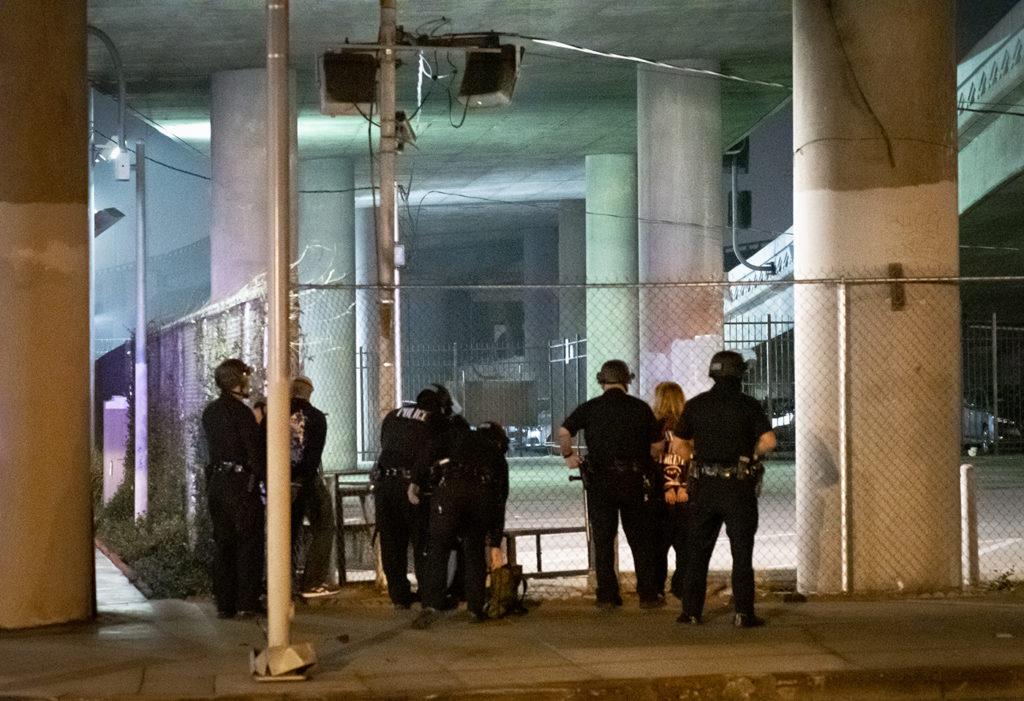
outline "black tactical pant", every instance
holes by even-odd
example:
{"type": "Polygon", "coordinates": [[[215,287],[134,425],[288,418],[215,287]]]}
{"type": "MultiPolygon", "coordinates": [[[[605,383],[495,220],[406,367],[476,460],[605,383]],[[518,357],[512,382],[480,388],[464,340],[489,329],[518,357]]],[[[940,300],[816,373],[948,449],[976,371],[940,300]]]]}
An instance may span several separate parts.
{"type": "Polygon", "coordinates": [[[443,478],[432,499],[427,544],[426,578],[423,589],[423,605],[438,609],[443,609],[447,584],[448,565],[452,549],[460,546],[464,559],[464,592],[468,610],[482,617],[485,598],[487,570],[487,534],[495,520],[495,510],[503,507],[478,476],[456,474],[443,478]]]}
{"type": "Polygon", "coordinates": [[[243,472],[223,471],[215,468],[208,474],[207,483],[208,507],[210,512],[215,547],[212,577],[213,592],[218,612],[232,616],[239,611],[256,611],[261,608],[260,597],[263,591],[264,509],[254,475],[247,471],[243,472]]]}
{"type": "Polygon", "coordinates": [[[407,495],[409,480],[399,476],[383,478],[375,483],[374,491],[377,529],[380,540],[382,566],[387,580],[389,596],[394,604],[406,606],[412,602],[411,586],[408,577],[408,552],[410,545],[413,550],[413,567],[420,589],[424,581],[426,524],[428,515],[426,499],[422,499],[419,505],[410,504],[407,495]]]}
{"type": "Polygon", "coordinates": [[[620,513],[624,533],[633,556],[637,582],[637,594],[642,601],[656,599],[663,588],[664,580],[657,582],[658,573],[653,558],[656,542],[659,538],[652,529],[655,522],[652,509],[645,501],[645,489],[641,473],[632,470],[602,471],[598,466],[587,487],[587,508],[591,531],[597,587],[596,597],[599,603],[621,603],[615,560],[614,544],[618,531],[620,513]]]}
{"type": "Polygon", "coordinates": [[[702,476],[691,483],[691,515],[687,565],[684,584],[683,611],[685,615],[701,617],[704,607],[709,563],[723,522],[730,544],[732,559],[732,586],[735,613],[753,615],[755,591],[752,558],[755,536],[758,525],[758,510],[755,480],[702,476]]]}

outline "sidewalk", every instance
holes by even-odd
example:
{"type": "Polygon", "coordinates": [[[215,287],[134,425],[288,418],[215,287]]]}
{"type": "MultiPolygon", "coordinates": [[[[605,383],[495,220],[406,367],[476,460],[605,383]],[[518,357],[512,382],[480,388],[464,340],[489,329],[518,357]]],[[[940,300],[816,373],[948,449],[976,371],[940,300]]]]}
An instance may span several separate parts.
{"type": "Polygon", "coordinates": [[[348,586],[339,596],[297,607],[291,641],[312,643],[319,659],[305,682],[258,681],[249,676],[249,651],[265,649],[264,621],[217,620],[212,602],[145,601],[102,555],[97,556],[100,614],[94,623],[0,633],[0,698],[137,699],[265,698],[270,699],[661,699],[1024,699],[1024,598],[1017,594],[793,603],[771,598],[759,603],[759,613],[769,621],[765,628],[736,630],[718,599],[701,627],[676,624],[677,606],[641,611],[633,598],[617,611],[598,611],[589,599],[542,600],[524,616],[471,626],[460,612],[422,632],[409,627],[416,610],[399,612],[367,585],[348,586]]]}

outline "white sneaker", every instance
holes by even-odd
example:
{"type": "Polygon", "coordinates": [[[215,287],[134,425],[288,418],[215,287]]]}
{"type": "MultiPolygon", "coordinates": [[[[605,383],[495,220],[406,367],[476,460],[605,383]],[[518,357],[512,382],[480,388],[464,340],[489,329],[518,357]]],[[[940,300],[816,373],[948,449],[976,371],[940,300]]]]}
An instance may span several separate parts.
{"type": "Polygon", "coordinates": [[[331,584],[323,584],[302,592],[301,595],[304,598],[318,598],[336,595],[340,593],[341,589],[340,586],[331,584]]]}

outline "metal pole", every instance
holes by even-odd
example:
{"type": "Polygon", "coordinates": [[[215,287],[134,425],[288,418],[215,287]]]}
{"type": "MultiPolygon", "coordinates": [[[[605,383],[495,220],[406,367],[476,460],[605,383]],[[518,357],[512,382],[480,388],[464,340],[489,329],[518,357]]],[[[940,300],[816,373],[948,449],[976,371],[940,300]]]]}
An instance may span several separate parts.
{"type": "Polygon", "coordinates": [[[961,515],[961,551],[962,583],[964,587],[972,587],[977,585],[980,578],[979,563],[977,507],[976,484],[973,466],[969,464],[961,464],[960,469],[961,515]]]}
{"type": "Polygon", "coordinates": [[[992,393],[991,414],[993,418],[992,433],[991,439],[994,453],[999,455],[999,432],[998,389],[998,363],[997,342],[998,338],[997,325],[997,314],[993,311],[991,325],[991,353],[992,375],[992,393]]]}
{"type": "Polygon", "coordinates": [[[380,0],[380,34],[381,56],[379,64],[380,76],[380,144],[379,148],[380,198],[380,212],[376,219],[377,229],[379,324],[378,344],[379,356],[379,418],[383,419],[387,412],[401,404],[401,398],[397,396],[394,339],[395,341],[394,250],[395,155],[396,149],[395,124],[395,60],[396,0],[380,0]]]}
{"type": "Polygon", "coordinates": [[[135,418],[134,433],[135,440],[134,455],[135,464],[134,475],[134,514],[136,519],[143,517],[148,509],[148,377],[146,331],[147,320],[146,299],[146,241],[145,180],[145,143],[141,139],[136,142],[136,210],[137,214],[136,251],[136,313],[135,336],[135,389],[134,414],[135,418]]]}
{"type": "Polygon", "coordinates": [[[852,566],[852,500],[848,446],[848,386],[849,382],[848,351],[847,286],[844,278],[838,289],[837,331],[838,343],[837,353],[838,361],[838,438],[841,510],[840,521],[842,543],[841,584],[843,593],[851,593],[853,577],[852,566]]]}
{"type": "Polygon", "coordinates": [[[270,253],[268,277],[268,356],[266,373],[268,402],[267,434],[267,543],[268,621],[267,636],[269,648],[283,648],[289,644],[289,625],[291,598],[290,526],[289,383],[288,351],[289,347],[289,293],[290,233],[289,150],[290,144],[287,61],[288,57],[288,0],[267,0],[267,105],[268,249],[270,253]]]}

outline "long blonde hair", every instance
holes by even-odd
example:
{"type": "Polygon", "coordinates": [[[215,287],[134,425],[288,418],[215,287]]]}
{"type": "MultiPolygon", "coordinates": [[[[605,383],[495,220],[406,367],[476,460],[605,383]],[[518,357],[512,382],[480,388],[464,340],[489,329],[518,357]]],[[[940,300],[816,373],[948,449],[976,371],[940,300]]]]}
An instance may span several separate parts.
{"type": "Polygon", "coordinates": [[[656,418],[663,423],[667,421],[673,427],[681,415],[685,406],[686,398],[682,388],[675,382],[666,381],[658,384],[655,389],[655,395],[653,407],[653,412],[656,418]]]}

